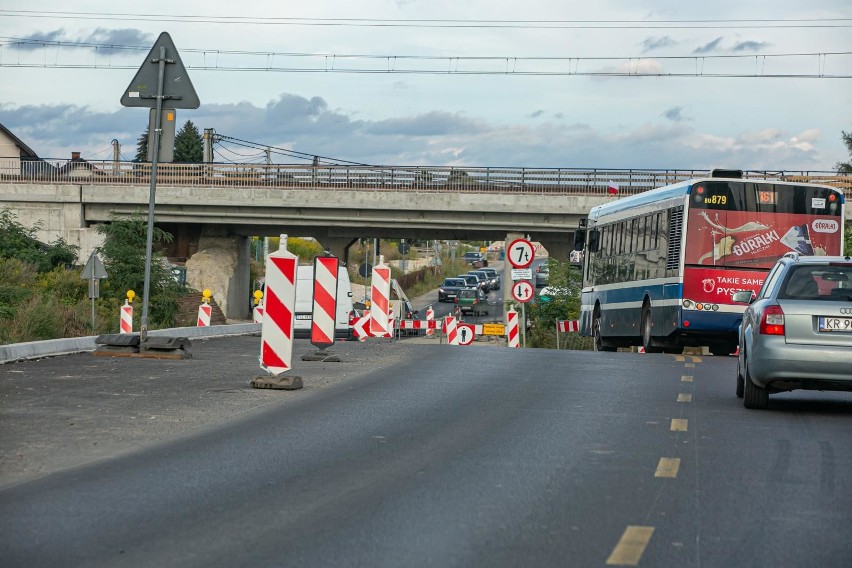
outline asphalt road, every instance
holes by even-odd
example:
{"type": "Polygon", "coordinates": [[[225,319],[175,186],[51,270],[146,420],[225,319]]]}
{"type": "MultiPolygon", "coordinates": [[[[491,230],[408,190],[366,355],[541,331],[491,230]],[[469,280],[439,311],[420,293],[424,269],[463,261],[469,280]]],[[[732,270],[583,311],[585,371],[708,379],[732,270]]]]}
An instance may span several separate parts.
{"type": "MultiPolygon", "coordinates": [[[[852,470],[852,395],[845,393],[791,393],[771,398],[771,411],[747,411],[734,395],[733,358],[456,347],[386,342],[384,365],[316,389],[276,394],[278,401],[217,423],[154,441],[103,459],[0,489],[0,566],[593,566],[848,566],[852,561],[852,501],[843,473],[852,470]]],[[[214,378],[197,376],[198,367],[235,382],[233,389],[244,388],[246,362],[229,356],[234,341],[250,346],[251,338],[212,341],[180,370],[149,379],[153,384],[180,379],[193,386],[214,378]]],[[[15,380],[2,368],[4,394],[15,380]]],[[[33,362],[11,366],[29,376],[33,362]]],[[[97,407],[107,413],[116,396],[97,407]]]]}

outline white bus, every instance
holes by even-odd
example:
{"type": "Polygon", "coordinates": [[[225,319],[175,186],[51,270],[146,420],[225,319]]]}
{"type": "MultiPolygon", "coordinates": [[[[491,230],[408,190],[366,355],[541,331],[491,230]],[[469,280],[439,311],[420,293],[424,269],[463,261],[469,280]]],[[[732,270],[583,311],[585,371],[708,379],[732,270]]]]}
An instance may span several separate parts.
{"type": "Polygon", "coordinates": [[[707,178],[693,179],[624,198],[593,208],[577,232],[577,249],[584,252],[580,334],[593,337],[596,350],[612,351],[621,346],[643,346],[647,352],[680,352],[684,346],[708,346],[712,354],[730,354],[736,350],[737,333],[745,306],[731,302],[731,293],[742,290],[758,291],[771,267],[785,252],[796,251],[804,255],[838,255],[842,252],[844,195],[839,189],[824,185],[744,179],[739,170],[713,170],[707,178]]]}

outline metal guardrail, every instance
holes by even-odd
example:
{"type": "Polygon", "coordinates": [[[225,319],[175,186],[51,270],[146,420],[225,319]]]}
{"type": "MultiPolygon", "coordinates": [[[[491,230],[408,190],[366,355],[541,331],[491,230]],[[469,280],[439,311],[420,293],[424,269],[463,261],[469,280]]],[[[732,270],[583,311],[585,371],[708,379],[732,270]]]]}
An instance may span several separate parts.
{"type": "MultiPolygon", "coordinates": [[[[227,164],[158,164],[157,186],[292,189],[343,190],[349,189],[404,192],[531,193],[577,195],[605,195],[610,181],[618,184],[620,194],[633,194],[685,180],[708,175],[708,170],[575,169],[413,167],[374,166],[227,164]]],[[[151,163],[73,160],[69,161],[27,161],[0,159],[0,183],[34,184],[143,185],[150,184],[151,163]]],[[[745,171],[746,178],[831,184],[852,195],[852,176],[823,171],[745,171]]]]}

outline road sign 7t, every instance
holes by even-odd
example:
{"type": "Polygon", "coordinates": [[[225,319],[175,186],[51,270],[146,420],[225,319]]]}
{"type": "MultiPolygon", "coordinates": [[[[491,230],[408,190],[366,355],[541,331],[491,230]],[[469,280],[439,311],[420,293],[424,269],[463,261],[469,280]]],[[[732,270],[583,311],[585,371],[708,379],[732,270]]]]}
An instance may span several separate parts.
{"type": "Polygon", "coordinates": [[[507,251],[507,257],[511,266],[515,268],[528,268],[532,263],[535,256],[535,251],[531,242],[525,239],[516,239],[511,242],[507,251]]]}

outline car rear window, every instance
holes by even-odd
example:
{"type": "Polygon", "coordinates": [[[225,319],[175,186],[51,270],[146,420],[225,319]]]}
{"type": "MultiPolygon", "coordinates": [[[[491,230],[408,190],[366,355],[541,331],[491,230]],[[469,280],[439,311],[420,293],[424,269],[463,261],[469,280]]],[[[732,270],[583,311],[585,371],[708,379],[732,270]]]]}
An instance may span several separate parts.
{"type": "Polygon", "coordinates": [[[778,299],[788,299],[842,301],[852,301],[852,264],[844,264],[834,263],[823,265],[805,265],[792,267],[783,283],[778,295],[778,299]]]}

